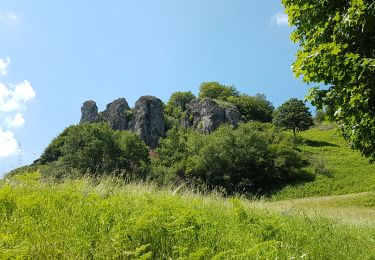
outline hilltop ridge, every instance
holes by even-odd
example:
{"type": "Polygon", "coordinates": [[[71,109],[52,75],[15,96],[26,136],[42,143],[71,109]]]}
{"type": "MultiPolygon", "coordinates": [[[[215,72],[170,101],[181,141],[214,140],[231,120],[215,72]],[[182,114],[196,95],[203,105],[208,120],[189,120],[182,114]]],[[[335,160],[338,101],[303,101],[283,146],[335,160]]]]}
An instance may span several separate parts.
{"type": "MultiPolygon", "coordinates": [[[[141,96],[136,102],[134,108],[130,108],[125,98],[119,98],[108,104],[103,112],[99,112],[95,101],[89,100],[84,102],[81,108],[81,116],[80,123],[108,122],[113,130],[129,130],[138,134],[145,143],[151,148],[157,147],[159,139],[165,136],[167,129],[167,124],[164,109],[164,104],[159,98],[152,96],[141,96]]],[[[187,104],[187,108],[184,112],[184,116],[179,123],[186,128],[193,128],[203,133],[211,133],[223,123],[229,123],[235,127],[240,121],[240,114],[237,108],[232,104],[228,102],[223,103],[211,98],[205,98],[201,99],[197,98],[187,104]]]]}

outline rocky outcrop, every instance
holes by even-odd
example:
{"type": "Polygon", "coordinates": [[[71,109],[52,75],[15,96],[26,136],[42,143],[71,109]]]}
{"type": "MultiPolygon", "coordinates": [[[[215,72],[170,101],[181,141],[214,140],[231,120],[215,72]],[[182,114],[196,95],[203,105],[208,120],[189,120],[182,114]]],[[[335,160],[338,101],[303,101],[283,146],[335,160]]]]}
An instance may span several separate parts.
{"type": "MultiPolygon", "coordinates": [[[[113,130],[129,130],[137,133],[146,144],[151,148],[157,147],[159,139],[165,136],[166,128],[164,117],[164,113],[163,104],[161,100],[153,96],[142,96],[135,104],[135,106],[132,110],[124,98],[120,98],[108,104],[103,112],[98,113],[98,109],[94,101],[86,101],[81,108],[82,113],[80,123],[87,122],[92,123],[101,121],[109,123],[113,130]]],[[[193,128],[203,133],[211,133],[223,123],[228,123],[235,126],[240,122],[240,114],[237,109],[233,104],[223,101],[214,100],[210,98],[192,100],[187,106],[184,117],[181,121],[182,125],[187,128],[193,128]]]]}
{"type": "Polygon", "coordinates": [[[161,100],[153,96],[142,96],[135,104],[131,121],[129,125],[129,129],[134,132],[140,135],[140,136],[145,143],[152,148],[155,148],[158,144],[159,138],[164,136],[166,131],[164,117],[164,113],[163,104],[161,100]]]}
{"type": "Polygon", "coordinates": [[[120,98],[108,104],[105,111],[101,112],[101,119],[104,121],[109,123],[113,130],[126,130],[128,129],[129,119],[127,115],[128,112],[130,112],[130,108],[127,102],[124,98],[120,98]]]}
{"type": "Polygon", "coordinates": [[[187,127],[191,127],[203,133],[211,133],[216,129],[223,123],[229,123],[233,126],[236,126],[240,120],[240,114],[235,106],[227,102],[221,101],[216,101],[210,98],[203,99],[197,99],[193,100],[189,103],[185,112],[185,116],[182,121],[183,126],[187,127]]]}
{"type": "Polygon", "coordinates": [[[108,104],[103,112],[98,113],[98,109],[94,101],[85,101],[81,109],[82,113],[80,123],[88,122],[91,123],[102,121],[103,122],[108,122],[113,130],[129,130],[138,134],[141,138],[149,147],[154,148],[158,145],[159,138],[164,136],[166,131],[164,117],[163,102],[159,99],[152,96],[142,96],[136,103],[133,109],[130,108],[127,102],[124,98],[120,98],[108,104]]]}
{"type": "Polygon", "coordinates": [[[84,102],[82,107],[81,108],[81,116],[80,123],[88,122],[89,123],[99,122],[99,117],[98,110],[97,106],[95,102],[91,100],[84,102]]]}

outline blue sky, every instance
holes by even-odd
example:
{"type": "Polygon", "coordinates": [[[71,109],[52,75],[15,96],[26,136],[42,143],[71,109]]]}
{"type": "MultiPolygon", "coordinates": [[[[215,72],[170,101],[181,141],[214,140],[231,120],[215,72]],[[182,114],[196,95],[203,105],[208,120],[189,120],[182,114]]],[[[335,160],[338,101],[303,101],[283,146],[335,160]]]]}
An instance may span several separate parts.
{"type": "Polygon", "coordinates": [[[48,143],[66,127],[79,121],[81,104],[86,100],[95,100],[100,110],[104,109],[106,104],[119,97],[125,97],[131,106],[141,95],[154,95],[166,102],[173,91],[190,90],[197,95],[200,83],[210,81],[217,81],[223,84],[233,85],[242,92],[252,95],[263,93],[276,107],[291,97],[303,98],[310,87],[293,77],[291,66],[298,46],[290,42],[289,36],[292,29],[288,27],[281,3],[277,1],[223,0],[108,0],[52,1],[0,0],[0,174],[20,165],[30,163],[39,156],[48,143]]]}

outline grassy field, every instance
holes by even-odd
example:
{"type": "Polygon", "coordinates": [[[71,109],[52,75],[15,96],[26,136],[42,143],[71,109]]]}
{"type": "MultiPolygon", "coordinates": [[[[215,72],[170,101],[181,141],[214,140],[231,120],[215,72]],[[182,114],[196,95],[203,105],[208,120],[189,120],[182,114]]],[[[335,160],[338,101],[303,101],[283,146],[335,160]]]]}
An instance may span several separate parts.
{"type": "MultiPolygon", "coordinates": [[[[304,213],[301,209],[290,213],[282,202],[271,202],[251,201],[239,198],[225,199],[216,194],[204,195],[194,194],[188,191],[157,188],[149,184],[132,184],[124,185],[112,180],[104,180],[95,183],[85,179],[55,183],[42,180],[37,173],[16,176],[0,183],[0,259],[22,257],[47,259],[54,258],[110,258],[135,259],[303,259],[375,259],[375,227],[372,222],[367,225],[357,225],[310,211],[304,213]]],[[[334,205],[343,208],[354,205],[370,209],[375,201],[372,195],[363,200],[355,200],[349,205],[334,205]]]]}
{"type": "Polygon", "coordinates": [[[126,184],[114,179],[103,179],[99,180],[83,179],[54,182],[42,178],[38,172],[10,176],[0,181],[0,259],[26,258],[49,259],[84,259],[88,258],[105,259],[113,258],[124,259],[375,259],[375,168],[356,152],[347,148],[342,140],[335,134],[335,130],[320,130],[316,128],[302,133],[303,141],[301,148],[313,164],[306,170],[316,176],[312,181],[286,186],[267,199],[250,200],[240,197],[224,198],[219,194],[196,194],[184,188],[161,188],[152,184],[136,183],[126,184]]]}
{"type": "Polygon", "coordinates": [[[338,134],[335,129],[323,130],[317,127],[301,133],[302,140],[303,144],[301,148],[310,159],[313,164],[307,170],[315,175],[315,180],[313,181],[290,185],[288,185],[281,190],[276,192],[272,198],[276,200],[292,198],[298,198],[316,196],[338,195],[371,191],[375,191],[375,164],[370,164],[368,160],[362,157],[359,152],[351,150],[344,141],[338,134]]]}

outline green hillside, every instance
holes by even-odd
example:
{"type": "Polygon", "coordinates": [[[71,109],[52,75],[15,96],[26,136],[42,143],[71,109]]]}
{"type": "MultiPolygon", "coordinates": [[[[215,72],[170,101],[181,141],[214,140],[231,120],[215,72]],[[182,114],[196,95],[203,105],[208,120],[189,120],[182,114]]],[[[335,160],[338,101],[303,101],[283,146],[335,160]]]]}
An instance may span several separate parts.
{"type": "Polygon", "coordinates": [[[303,144],[301,148],[310,159],[312,165],[308,169],[309,172],[314,173],[315,179],[312,181],[296,184],[288,185],[274,195],[274,199],[281,199],[305,197],[316,196],[337,195],[369,191],[375,191],[375,164],[370,164],[368,159],[362,157],[359,152],[351,150],[343,139],[338,134],[336,129],[332,129],[324,130],[324,127],[317,127],[301,133],[303,144]]]}
{"type": "Polygon", "coordinates": [[[111,180],[103,180],[95,183],[84,179],[59,183],[52,183],[42,180],[38,172],[14,177],[1,183],[0,194],[0,258],[4,259],[20,257],[45,259],[58,258],[80,259],[93,258],[146,259],[320,259],[370,259],[375,257],[375,227],[371,225],[355,225],[316,214],[296,214],[286,211],[279,211],[270,203],[257,201],[253,202],[237,198],[224,199],[214,194],[203,196],[180,190],[161,189],[151,185],[139,184],[123,185],[111,180]]]}
{"type": "Polygon", "coordinates": [[[300,148],[312,164],[304,170],[314,177],[307,181],[287,185],[274,192],[270,198],[251,200],[240,197],[224,198],[220,193],[200,194],[183,187],[162,187],[149,183],[125,183],[121,180],[105,177],[96,180],[83,178],[72,180],[67,179],[56,182],[41,177],[39,171],[20,174],[13,174],[0,181],[0,259],[18,258],[61,259],[111,258],[132,259],[375,259],[375,178],[374,166],[356,152],[346,147],[345,142],[338,137],[334,129],[322,130],[318,127],[303,133],[300,148]]]}

